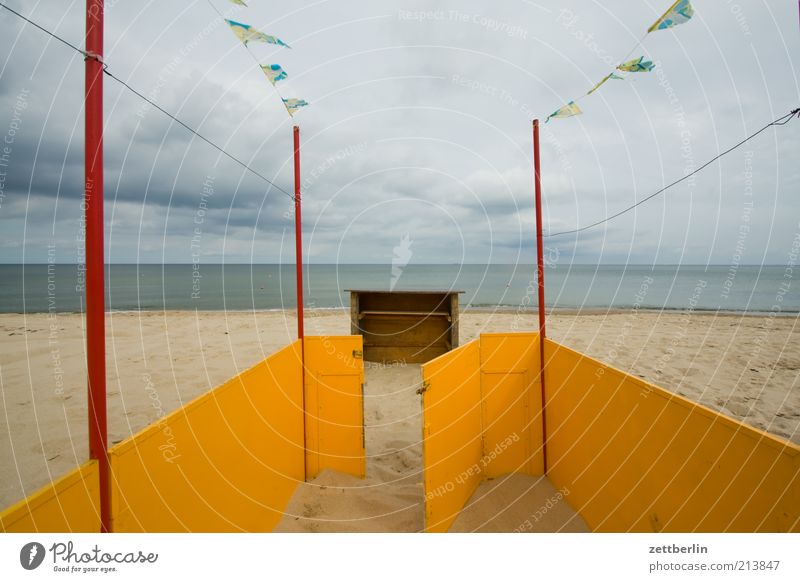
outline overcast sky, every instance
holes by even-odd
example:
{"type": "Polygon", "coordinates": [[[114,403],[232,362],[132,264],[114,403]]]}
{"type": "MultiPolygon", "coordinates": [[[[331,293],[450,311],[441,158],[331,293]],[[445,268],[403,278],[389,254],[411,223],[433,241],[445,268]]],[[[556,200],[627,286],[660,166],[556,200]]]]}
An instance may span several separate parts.
{"type": "MultiPolygon", "coordinates": [[[[534,259],[531,121],[582,95],[621,60],[670,0],[541,1],[250,0],[248,9],[213,0],[220,11],[288,42],[293,49],[251,44],[259,63],[280,63],[290,75],[280,92],[312,102],[294,118],[301,128],[305,251],[310,262],[391,262],[394,247],[407,235],[414,262],[529,263],[534,259]]],[[[797,64],[800,36],[796,1],[694,0],[696,15],[688,24],[648,35],[636,53],[657,62],[657,70],[610,82],[580,103],[585,115],[548,122],[541,132],[545,231],[556,232],[597,221],[658,189],[800,104],[797,64]]],[[[107,77],[105,101],[106,253],[110,262],[188,262],[199,252],[203,262],[293,262],[292,200],[251,175],[107,77]]],[[[106,62],[112,72],[291,192],[291,123],[274,90],[246,50],[205,0],[106,3],[106,62]]],[[[545,241],[562,258],[585,263],[732,263],[784,263],[800,228],[800,121],[768,131],[697,176],[603,227],[545,241]]],[[[0,9],[0,154],[8,146],[0,180],[0,262],[45,262],[50,254],[59,263],[79,259],[83,161],[83,57],[0,9]]],[[[83,46],[84,2],[7,0],[11,6],[77,45],[83,46]]]]}

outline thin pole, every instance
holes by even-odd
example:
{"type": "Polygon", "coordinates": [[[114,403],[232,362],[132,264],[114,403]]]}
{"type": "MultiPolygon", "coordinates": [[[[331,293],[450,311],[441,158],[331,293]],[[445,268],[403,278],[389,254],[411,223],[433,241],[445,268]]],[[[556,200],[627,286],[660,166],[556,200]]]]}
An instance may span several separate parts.
{"type": "MultiPolygon", "coordinates": [[[[306,431],[305,421],[306,415],[306,382],[304,339],[303,294],[302,256],[302,229],[301,206],[300,145],[299,126],[293,126],[294,160],[294,174],[295,188],[294,192],[295,224],[296,275],[297,321],[298,338],[301,342],[300,347],[302,382],[302,405],[304,413],[303,438],[303,449],[307,452],[306,431]]],[[[307,480],[307,462],[304,460],[304,480],[307,480]]]]}
{"type": "Polygon", "coordinates": [[[540,161],[539,132],[539,119],[534,119],[533,124],[533,136],[535,187],[536,237],[537,255],[538,312],[539,321],[540,349],[540,370],[542,413],[542,438],[544,475],[548,470],[546,441],[547,440],[546,415],[545,372],[545,343],[546,333],[544,287],[543,241],[542,222],[542,207],[540,161]]]}
{"type": "Polygon", "coordinates": [[[296,270],[297,310],[297,322],[298,338],[302,340],[304,337],[303,314],[303,286],[302,263],[302,235],[301,202],[300,163],[300,143],[299,126],[293,126],[294,150],[294,172],[295,190],[294,194],[295,210],[295,226],[296,270]]]}
{"type": "Polygon", "coordinates": [[[98,461],[99,471],[101,527],[102,532],[110,532],[109,468],[107,446],[106,374],[105,347],[104,266],[103,161],[103,36],[104,0],[87,0],[86,7],[85,108],[85,235],[86,285],[85,289],[88,386],[88,425],[90,458],[98,461]]]}

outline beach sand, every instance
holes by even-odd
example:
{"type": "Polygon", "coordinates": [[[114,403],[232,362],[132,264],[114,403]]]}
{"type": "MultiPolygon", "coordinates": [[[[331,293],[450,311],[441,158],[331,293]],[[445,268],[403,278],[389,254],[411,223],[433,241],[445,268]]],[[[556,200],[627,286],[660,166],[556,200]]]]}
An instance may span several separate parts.
{"type": "Polygon", "coordinates": [[[329,471],[323,471],[317,478],[299,485],[285,512],[285,516],[274,531],[281,532],[416,532],[422,530],[424,513],[421,465],[421,407],[416,390],[419,385],[420,365],[412,365],[381,368],[365,362],[365,432],[367,463],[367,474],[365,480],[329,471]]]}
{"type": "MultiPolygon", "coordinates": [[[[762,429],[800,444],[800,331],[798,318],[684,313],[622,312],[604,314],[554,314],[548,318],[548,333],[554,340],[762,429]]],[[[288,343],[295,334],[294,312],[173,312],[113,313],[107,317],[109,440],[116,443],[248,367],[288,343]]],[[[0,508],[20,499],[88,459],[84,338],[82,316],[67,314],[55,316],[3,314],[0,323],[0,508]]],[[[419,381],[419,366],[372,367],[366,362],[367,481],[361,481],[330,473],[321,474],[313,483],[301,485],[279,527],[283,531],[418,531],[422,526],[420,398],[414,393],[419,381]]],[[[459,323],[462,344],[485,332],[536,330],[536,314],[464,312],[459,323]]],[[[484,483],[481,487],[500,498],[522,491],[534,511],[554,493],[516,477],[484,483]],[[503,482],[508,491],[496,490],[503,482]]],[[[306,334],[349,334],[349,316],[341,310],[307,311],[306,334]]],[[[472,521],[459,517],[462,530],[485,528],[518,528],[520,523],[487,522],[476,506],[472,521]]]]}
{"type": "Polygon", "coordinates": [[[547,478],[540,476],[536,477],[523,474],[511,474],[484,481],[479,486],[449,529],[450,532],[502,532],[525,533],[550,532],[570,532],[577,533],[590,531],[585,522],[568,503],[569,490],[557,490],[547,478]]]}

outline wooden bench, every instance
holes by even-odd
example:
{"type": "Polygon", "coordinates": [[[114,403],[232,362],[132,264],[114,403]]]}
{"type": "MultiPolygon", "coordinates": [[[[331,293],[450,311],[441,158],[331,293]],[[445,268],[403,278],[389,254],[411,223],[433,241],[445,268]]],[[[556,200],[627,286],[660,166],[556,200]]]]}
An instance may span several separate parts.
{"type": "Polygon", "coordinates": [[[364,357],[366,361],[386,363],[424,363],[458,346],[459,294],[464,291],[434,290],[401,291],[347,290],[350,294],[351,320],[351,334],[363,335],[364,357]]]}

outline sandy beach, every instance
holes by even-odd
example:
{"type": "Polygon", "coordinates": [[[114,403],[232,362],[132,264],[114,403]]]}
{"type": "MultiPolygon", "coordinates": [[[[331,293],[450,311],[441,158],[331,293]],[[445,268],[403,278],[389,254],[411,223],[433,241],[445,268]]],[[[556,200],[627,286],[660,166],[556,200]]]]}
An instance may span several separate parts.
{"type": "MultiPolygon", "coordinates": [[[[548,320],[549,335],[557,341],[775,435],[800,443],[800,331],[797,317],[722,315],[691,313],[619,312],[606,314],[553,314],[548,320]]],[[[107,318],[109,437],[114,444],[248,367],[287,343],[295,334],[294,312],[154,312],[109,314],[107,318]]],[[[0,316],[0,426],[0,506],[7,506],[87,459],[85,364],[82,316],[67,314],[5,315],[0,316]]],[[[351,484],[339,475],[322,474],[314,483],[300,486],[279,529],[283,531],[418,531],[422,526],[422,502],[419,398],[415,392],[419,378],[419,366],[380,368],[365,363],[368,480],[351,484]]],[[[459,325],[462,344],[483,332],[534,330],[536,314],[464,312],[459,325]]],[[[349,334],[349,317],[340,310],[320,310],[307,313],[306,334],[349,334]]],[[[460,530],[510,528],[512,524],[485,524],[485,515],[478,512],[474,522],[460,520],[460,530]]],[[[546,486],[513,482],[509,485],[548,498],[546,486]]]]}

